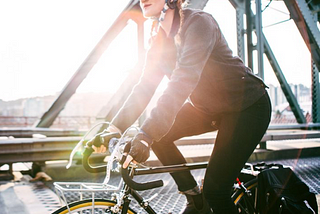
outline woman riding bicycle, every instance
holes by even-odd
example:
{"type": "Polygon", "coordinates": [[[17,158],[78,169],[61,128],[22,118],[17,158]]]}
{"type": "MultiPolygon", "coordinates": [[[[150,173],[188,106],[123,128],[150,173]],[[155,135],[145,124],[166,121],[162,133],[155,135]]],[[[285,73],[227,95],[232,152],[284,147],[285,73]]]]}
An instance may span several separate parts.
{"type": "MultiPolygon", "coordinates": [[[[141,126],[141,130],[133,139],[131,143],[131,149],[124,164],[125,169],[131,161],[144,162],[148,159],[151,147],[163,165],[170,165],[187,163],[185,159],[173,142],[180,138],[210,132],[218,129],[218,133],[205,175],[203,193],[190,172],[171,173],[180,191],[186,195],[188,204],[182,214],[203,214],[212,213],[219,214],[238,213],[234,204],[231,199],[231,188],[241,169],[254,150],[264,134],[270,121],[271,110],[269,96],[265,90],[266,86],[262,80],[255,76],[249,68],[245,66],[241,59],[233,55],[216,21],[211,15],[200,10],[182,8],[184,0],[139,0],[144,16],[154,20],[153,32],[142,76],[123,106],[112,121],[113,126],[108,131],[115,131],[122,132],[134,123],[145,109],[162,79],[166,75],[170,80],[167,87],[148,117],[141,126]]],[[[106,149],[102,147],[96,150],[104,151],[106,149]]]]}

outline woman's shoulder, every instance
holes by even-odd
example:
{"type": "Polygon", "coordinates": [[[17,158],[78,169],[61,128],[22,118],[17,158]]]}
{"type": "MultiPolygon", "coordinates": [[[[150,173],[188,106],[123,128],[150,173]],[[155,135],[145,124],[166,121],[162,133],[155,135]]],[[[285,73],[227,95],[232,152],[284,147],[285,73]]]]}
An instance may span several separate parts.
{"type": "Polygon", "coordinates": [[[193,26],[197,26],[200,25],[204,26],[209,25],[214,28],[218,27],[218,24],[211,14],[199,9],[184,8],[183,11],[183,23],[181,27],[181,31],[179,32],[183,32],[187,29],[193,26]]]}
{"type": "Polygon", "coordinates": [[[211,19],[213,18],[211,14],[199,9],[185,8],[183,10],[184,21],[189,21],[196,18],[200,19],[203,18],[203,19],[207,18],[211,19]]]}

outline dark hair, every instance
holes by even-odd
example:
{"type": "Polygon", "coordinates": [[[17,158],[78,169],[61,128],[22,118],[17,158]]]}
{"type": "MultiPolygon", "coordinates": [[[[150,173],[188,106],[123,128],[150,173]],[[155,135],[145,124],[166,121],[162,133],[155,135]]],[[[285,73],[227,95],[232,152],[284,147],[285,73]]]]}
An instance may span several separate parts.
{"type": "MultiPolygon", "coordinates": [[[[181,28],[183,21],[184,16],[183,13],[183,4],[184,4],[186,0],[168,0],[168,6],[170,9],[179,10],[180,22],[180,28],[181,28]]],[[[153,21],[152,27],[151,30],[151,37],[155,36],[154,35],[155,29],[158,23],[156,22],[158,21],[153,21]]],[[[151,40],[153,40],[152,38],[151,40]]],[[[180,32],[180,29],[179,30],[180,32]]]]}
{"type": "Polygon", "coordinates": [[[182,26],[184,19],[183,8],[182,10],[183,6],[184,2],[185,4],[185,0],[177,0],[177,3],[176,3],[178,10],[179,8],[180,22],[180,26],[179,33],[180,31],[180,30],[182,26]]]}

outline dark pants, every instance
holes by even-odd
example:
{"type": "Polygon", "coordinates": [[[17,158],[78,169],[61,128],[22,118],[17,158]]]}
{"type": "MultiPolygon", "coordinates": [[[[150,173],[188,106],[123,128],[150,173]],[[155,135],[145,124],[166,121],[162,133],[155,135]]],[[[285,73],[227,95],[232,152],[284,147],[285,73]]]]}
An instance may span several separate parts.
{"type": "MultiPolygon", "coordinates": [[[[152,148],[155,153],[163,165],[169,165],[186,163],[185,159],[173,142],[183,137],[201,134],[218,129],[218,133],[205,175],[203,191],[207,201],[216,214],[238,213],[231,199],[231,189],[233,184],[242,168],[262,138],[270,122],[271,109],[270,100],[267,93],[254,104],[241,112],[233,112],[214,115],[208,115],[195,109],[190,103],[186,103],[179,112],[171,129],[160,141],[153,144],[152,148]],[[216,121],[217,126],[211,124],[216,121]]],[[[178,172],[171,174],[177,184],[180,191],[185,191],[194,188],[197,184],[190,172],[178,172]]]]}

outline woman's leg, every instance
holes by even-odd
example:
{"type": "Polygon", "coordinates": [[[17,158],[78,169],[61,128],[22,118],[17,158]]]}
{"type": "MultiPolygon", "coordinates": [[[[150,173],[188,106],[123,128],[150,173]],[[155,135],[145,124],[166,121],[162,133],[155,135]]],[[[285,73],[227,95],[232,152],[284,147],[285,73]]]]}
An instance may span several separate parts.
{"type": "MultiPolygon", "coordinates": [[[[176,117],[173,125],[169,131],[159,142],[155,142],[152,147],[154,152],[157,156],[163,165],[170,165],[187,163],[185,159],[178,149],[174,142],[174,141],[187,136],[197,135],[208,132],[213,131],[217,129],[216,127],[211,125],[213,120],[211,116],[205,114],[197,110],[189,103],[186,103],[181,109],[176,117]]],[[[177,184],[179,190],[185,194],[187,198],[187,205],[182,212],[184,214],[212,214],[209,206],[206,202],[192,174],[188,170],[183,172],[170,173],[177,184]]]]}
{"type": "MultiPolygon", "coordinates": [[[[155,142],[152,146],[154,152],[160,161],[164,165],[168,165],[183,164],[187,162],[177,147],[173,142],[183,137],[201,134],[204,133],[216,130],[216,128],[211,125],[212,120],[209,115],[207,115],[195,109],[190,103],[186,103],[181,109],[178,114],[173,125],[169,131],[159,142],[155,142]]],[[[190,172],[182,172],[170,173],[178,186],[179,191],[185,191],[194,188],[197,184],[190,172]]]]}
{"type": "Polygon", "coordinates": [[[238,213],[234,204],[231,198],[231,190],[232,186],[243,166],[250,156],[263,136],[269,124],[271,111],[269,96],[266,94],[253,105],[242,112],[225,114],[221,118],[219,130],[212,154],[209,162],[205,177],[204,186],[204,193],[208,202],[215,214],[229,214],[238,213]]]}

